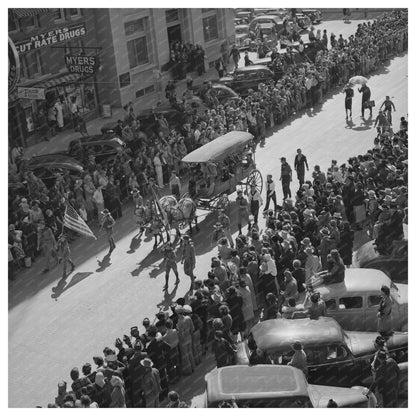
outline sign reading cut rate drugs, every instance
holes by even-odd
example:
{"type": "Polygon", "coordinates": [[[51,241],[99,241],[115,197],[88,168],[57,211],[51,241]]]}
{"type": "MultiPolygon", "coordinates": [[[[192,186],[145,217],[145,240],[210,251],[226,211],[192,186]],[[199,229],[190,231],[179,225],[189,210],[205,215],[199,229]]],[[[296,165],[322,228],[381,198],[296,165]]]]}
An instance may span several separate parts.
{"type": "Polygon", "coordinates": [[[31,36],[29,39],[15,43],[16,48],[19,54],[22,54],[45,47],[68,41],[77,38],[85,36],[87,33],[86,23],[82,23],[70,26],[58,28],[31,36]]]}

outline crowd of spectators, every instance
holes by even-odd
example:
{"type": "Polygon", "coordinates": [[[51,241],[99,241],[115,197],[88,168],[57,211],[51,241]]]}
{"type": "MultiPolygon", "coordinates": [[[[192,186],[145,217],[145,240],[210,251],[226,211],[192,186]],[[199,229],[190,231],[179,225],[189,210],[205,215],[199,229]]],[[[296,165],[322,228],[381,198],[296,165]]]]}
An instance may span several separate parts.
{"type": "MultiPolygon", "coordinates": [[[[17,146],[12,149],[9,167],[9,225],[15,237],[9,239],[9,264],[12,278],[16,268],[30,265],[44,249],[40,246],[42,233],[51,229],[56,239],[61,232],[66,200],[70,203],[89,224],[100,220],[100,212],[105,208],[109,209],[116,220],[122,215],[122,202],[130,197],[133,190],[138,189],[145,199],[149,194],[148,185],[149,178],[154,178],[160,188],[169,183],[172,171],[182,176],[186,174],[186,168],[179,162],[189,152],[232,130],[251,131],[257,142],[265,138],[267,128],[283,122],[293,114],[320,102],[323,96],[334,87],[345,83],[350,76],[357,74],[365,75],[378,68],[386,59],[407,49],[407,12],[396,11],[384,15],[372,23],[359,24],[356,35],[345,40],[334,42],[332,49],[318,52],[315,63],[290,63],[290,54],[273,56],[277,70],[284,74],[279,81],[259,85],[258,91],[252,91],[246,98],[221,105],[216,98],[214,89],[208,88],[205,95],[210,97],[209,108],[203,113],[197,111],[188,101],[193,96],[191,81],[182,101],[176,96],[174,83],[170,84],[170,100],[180,112],[179,122],[170,124],[163,115],[156,116],[153,129],[143,128],[131,105],[125,107],[126,114],[114,130],[127,144],[127,150],[122,150],[111,160],[105,163],[96,163],[92,155],[83,155],[85,173],[82,178],[75,178],[68,172],[58,176],[54,184],[48,187],[33,173],[25,169],[25,162],[22,157],[23,149],[17,146]]],[[[196,64],[195,53],[199,48],[174,42],[171,49],[174,57],[184,50],[190,56],[195,56],[188,61],[196,64]]],[[[82,148],[74,148],[73,153],[82,152],[82,148]]],[[[46,250],[53,246],[52,242],[46,245],[46,250]]],[[[74,238],[73,234],[68,231],[69,237],[74,238]]]]}
{"type": "Polygon", "coordinates": [[[200,77],[205,71],[205,52],[200,44],[194,45],[190,43],[185,44],[177,41],[171,43],[170,48],[170,59],[169,64],[173,80],[180,80],[185,79],[187,73],[191,73],[195,71],[200,77]]]}

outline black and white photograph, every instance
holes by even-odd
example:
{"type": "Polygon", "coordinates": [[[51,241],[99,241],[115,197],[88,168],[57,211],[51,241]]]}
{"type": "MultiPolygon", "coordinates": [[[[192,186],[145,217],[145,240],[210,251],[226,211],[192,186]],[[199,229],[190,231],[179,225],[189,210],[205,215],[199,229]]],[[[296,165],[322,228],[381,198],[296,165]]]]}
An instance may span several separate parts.
{"type": "Polygon", "coordinates": [[[237,0],[202,9],[210,3],[118,3],[88,4],[63,2],[62,8],[13,7],[12,1],[2,11],[8,14],[8,198],[7,213],[8,240],[7,341],[8,376],[3,391],[8,408],[211,408],[409,408],[408,391],[408,90],[408,7],[365,1],[360,8],[318,7],[320,3],[294,8],[290,2],[264,2],[263,8],[240,8],[237,0]]]}

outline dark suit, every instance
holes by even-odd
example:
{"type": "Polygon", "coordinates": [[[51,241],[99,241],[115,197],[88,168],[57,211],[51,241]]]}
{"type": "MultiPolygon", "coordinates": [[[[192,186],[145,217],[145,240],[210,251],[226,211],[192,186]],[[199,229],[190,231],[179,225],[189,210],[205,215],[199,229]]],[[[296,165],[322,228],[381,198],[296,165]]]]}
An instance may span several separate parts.
{"type": "Polygon", "coordinates": [[[294,164],[295,171],[296,169],[298,179],[299,181],[300,187],[304,184],[305,180],[305,167],[309,169],[306,156],[302,154],[300,158],[299,159],[297,154],[295,157],[294,164]]]}

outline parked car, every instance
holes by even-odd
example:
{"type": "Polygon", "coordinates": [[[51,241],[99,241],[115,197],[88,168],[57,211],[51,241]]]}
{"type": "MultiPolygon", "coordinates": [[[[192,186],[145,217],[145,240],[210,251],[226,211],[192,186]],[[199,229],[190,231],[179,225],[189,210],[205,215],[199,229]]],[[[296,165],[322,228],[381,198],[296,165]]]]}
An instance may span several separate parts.
{"type": "Polygon", "coordinates": [[[243,96],[247,95],[249,89],[257,90],[259,83],[267,82],[273,80],[275,76],[273,71],[272,71],[267,67],[263,65],[249,65],[251,66],[237,68],[232,74],[228,74],[224,77],[219,79],[218,82],[227,86],[231,88],[236,92],[243,96]]]}
{"type": "Polygon", "coordinates": [[[234,401],[238,407],[259,408],[325,408],[330,398],[336,401],[339,407],[368,407],[368,400],[363,394],[365,388],[357,386],[353,388],[333,387],[308,384],[302,371],[291,366],[275,365],[257,365],[253,366],[241,365],[234,365],[220,368],[216,368],[205,376],[206,388],[204,396],[205,402],[204,407],[217,408],[224,402],[234,401]]]}
{"type": "Polygon", "coordinates": [[[249,24],[251,19],[243,18],[234,18],[234,25],[235,27],[239,25],[247,25],[249,24]]]}
{"type": "Polygon", "coordinates": [[[275,9],[271,8],[256,8],[258,9],[254,9],[254,16],[273,15],[277,16],[283,20],[284,18],[285,17],[289,15],[288,9],[280,8],[275,9]]]}
{"type": "Polygon", "coordinates": [[[305,9],[301,11],[304,15],[308,16],[313,24],[318,23],[320,23],[322,20],[322,12],[316,9],[305,9]]]}
{"type": "Polygon", "coordinates": [[[382,255],[377,252],[374,247],[374,240],[371,240],[360,247],[353,255],[353,261],[352,266],[359,268],[368,268],[381,270],[385,273],[396,283],[408,283],[408,242],[405,240],[398,242],[394,248],[392,253],[388,255],[382,255]]]}
{"type": "MultiPolygon", "coordinates": [[[[287,364],[293,355],[292,344],[298,340],[302,345],[307,357],[308,369],[308,380],[313,383],[344,387],[362,383],[365,378],[371,375],[370,365],[376,350],[374,342],[379,333],[373,332],[345,331],[333,318],[324,317],[317,319],[304,318],[298,319],[276,319],[268,320],[258,323],[252,328],[250,336],[255,342],[257,347],[268,354],[275,364],[287,364]]],[[[388,339],[387,346],[390,355],[395,358],[397,362],[408,362],[408,333],[396,332],[388,339]]],[[[244,354],[239,354],[240,360],[244,360],[244,354]]]]}
{"type": "Polygon", "coordinates": [[[296,14],[296,20],[299,27],[303,30],[305,30],[312,26],[312,22],[310,18],[306,15],[302,14],[296,14]]]}
{"type": "Polygon", "coordinates": [[[256,17],[251,21],[249,27],[251,32],[252,31],[256,31],[259,24],[263,24],[265,23],[272,24],[275,28],[276,33],[279,33],[283,28],[283,19],[278,16],[274,15],[262,15],[256,17]]]}
{"type": "MultiPolygon", "coordinates": [[[[211,83],[211,87],[215,90],[218,101],[223,105],[228,102],[233,100],[240,101],[240,96],[232,89],[223,84],[217,83],[211,83]]],[[[209,105],[205,100],[205,95],[207,91],[210,81],[205,81],[202,85],[196,86],[192,88],[195,95],[199,96],[203,100],[205,104],[209,105]]]]}
{"type": "Polygon", "coordinates": [[[407,331],[408,325],[408,284],[394,283],[384,272],[374,269],[360,269],[350,268],[345,270],[345,280],[341,283],[326,285],[322,285],[317,288],[326,304],[327,311],[327,315],[337,320],[344,329],[348,330],[371,331],[377,331],[377,317],[378,309],[381,297],[381,288],[384,284],[390,288],[393,305],[391,315],[393,330],[398,331],[407,331]]]}
{"type": "Polygon", "coordinates": [[[84,170],[80,162],[75,159],[63,154],[46,154],[44,155],[34,156],[28,160],[23,161],[22,171],[31,171],[39,178],[43,181],[48,188],[54,184],[58,174],[63,175],[66,171],[75,178],[80,178],[84,170]]]}
{"type": "Polygon", "coordinates": [[[100,134],[95,135],[72,140],[69,143],[67,154],[82,163],[86,163],[88,159],[88,155],[93,155],[97,163],[100,163],[110,161],[115,157],[120,150],[126,149],[126,144],[121,139],[116,136],[107,134],[102,135],[100,134]],[[79,145],[83,151],[83,155],[77,151],[79,145]]]}
{"type": "Polygon", "coordinates": [[[244,25],[239,25],[235,26],[235,31],[236,37],[235,42],[238,48],[241,50],[249,47],[250,43],[249,25],[247,24],[242,24],[244,25]]]}
{"type": "Polygon", "coordinates": [[[266,36],[268,41],[272,41],[274,44],[278,39],[278,33],[277,33],[275,25],[271,23],[261,23],[257,25],[257,27],[258,33],[262,33],[264,37],[263,39],[265,40],[266,36]]]}
{"type": "Polygon", "coordinates": [[[245,10],[242,10],[236,11],[235,16],[235,18],[245,19],[248,21],[249,21],[253,18],[253,14],[251,10],[243,9],[245,10]]]}

